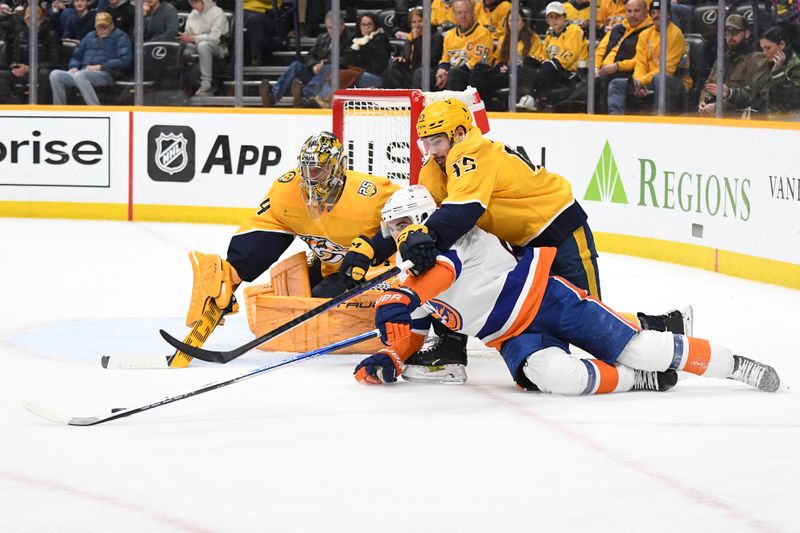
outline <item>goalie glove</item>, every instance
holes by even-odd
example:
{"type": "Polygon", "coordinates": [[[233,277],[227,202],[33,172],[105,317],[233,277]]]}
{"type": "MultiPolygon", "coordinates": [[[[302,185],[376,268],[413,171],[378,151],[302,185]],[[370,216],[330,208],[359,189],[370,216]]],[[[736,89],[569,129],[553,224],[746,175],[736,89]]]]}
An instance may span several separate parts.
{"type": "Polygon", "coordinates": [[[376,301],[376,308],[375,323],[380,332],[381,341],[387,345],[392,345],[410,336],[412,319],[411,312],[419,306],[420,302],[419,298],[412,290],[406,288],[402,289],[387,289],[376,301]]]}
{"type": "Polygon", "coordinates": [[[402,230],[396,239],[398,249],[403,259],[412,261],[414,265],[411,270],[414,275],[418,276],[435,266],[438,253],[435,242],[428,230],[427,226],[419,224],[411,224],[402,230]]]}
{"type": "Polygon", "coordinates": [[[358,382],[368,384],[375,384],[392,383],[397,381],[397,376],[402,373],[403,366],[397,354],[390,350],[384,350],[366,358],[359,363],[355,368],[354,373],[355,378],[358,382]]]}
{"type": "Polygon", "coordinates": [[[193,272],[193,285],[191,299],[186,321],[187,326],[192,327],[201,317],[207,306],[207,300],[213,299],[218,308],[231,315],[238,311],[238,305],[233,297],[234,292],[242,280],[232,265],[215,254],[205,254],[195,251],[189,254],[193,272]]]}
{"type": "Polygon", "coordinates": [[[339,271],[339,277],[342,282],[348,289],[353,287],[362,282],[365,278],[366,274],[370,267],[374,258],[374,250],[368,237],[361,235],[352,241],[351,245],[347,253],[343,259],[339,271]]]}

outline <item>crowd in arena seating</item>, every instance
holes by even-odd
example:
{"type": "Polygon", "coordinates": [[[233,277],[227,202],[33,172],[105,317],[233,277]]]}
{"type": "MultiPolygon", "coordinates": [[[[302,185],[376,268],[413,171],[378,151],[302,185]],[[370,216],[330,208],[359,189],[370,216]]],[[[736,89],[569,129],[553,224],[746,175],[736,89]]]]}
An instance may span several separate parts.
{"type": "MultiPolygon", "coordinates": [[[[589,0],[520,0],[518,43],[510,43],[511,0],[431,0],[431,64],[422,63],[423,14],[420,0],[342,0],[341,26],[334,31],[330,0],[243,0],[243,58],[234,57],[234,0],[143,0],[145,45],[162,45],[162,55],[174,54],[176,60],[155,79],[148,71],[148,90],[173,91],[173,103],[215,105],[215,98],[232,95],[234,64],[240,60],[246,72],[246,93],[265,106],[329,107],[331,98],[331,39],[339,37],[339,87],[421,88],[426,77],[431,90],[461,90],[470,85],[478,88],[490,111],[512,108],[524,112],[586,112],[590,84],[595,98],[592,107],[599,114],[659,113],[659,92],[665,87],[666,114],[716,115],[718,93],[726,117],[752,116],[793,120],[800,115],[800,9],[798,0],[726,0],[723,83],[716,82],[717,4],[707,0],[597,0],[594,72],[589,74],[589,0]],[[517,100],[509,103],[512,44],[516,48],[517,100]],[[666,18],[666,68],[662,75],[660,61],[662,1],[666,18]]],[[[132,92],[118,89],[132,79],[135,53],[135,0],[44,0],[37,7],[37,73],[29,70],[30,9],[26,0],[0,0],[0,103],[28,103],[31,77],[36,79],[38,103],[122,103],[132,92]]]]}

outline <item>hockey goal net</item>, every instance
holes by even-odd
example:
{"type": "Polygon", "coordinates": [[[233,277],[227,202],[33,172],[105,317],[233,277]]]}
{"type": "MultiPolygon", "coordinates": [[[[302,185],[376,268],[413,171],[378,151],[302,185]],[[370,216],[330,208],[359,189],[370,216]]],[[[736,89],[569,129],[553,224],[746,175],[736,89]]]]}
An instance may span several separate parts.
{"type": "Polygon", "coordinates": [[[342,142],[348,156],[348,169],[389,178],[403,185],[415,184],[422,162],[421,153],[417,147],[416,121],[423,108],[430,102],[454,97],[464,102],[472,111],[475,124],[485,133],[490,131],[484,105],[476,89],[469,87],[464,91],[423,92],[415,89],[349,89],[337,91],[332,101],[333,119],[333,132],[342,142]]]}

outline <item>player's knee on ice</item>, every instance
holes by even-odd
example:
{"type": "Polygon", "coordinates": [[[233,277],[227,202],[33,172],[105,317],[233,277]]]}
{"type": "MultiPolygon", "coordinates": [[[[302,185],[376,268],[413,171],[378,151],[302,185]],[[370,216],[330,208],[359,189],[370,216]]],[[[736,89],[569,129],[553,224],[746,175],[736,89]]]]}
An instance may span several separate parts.
{"type": "Polygon", "coordinates": [[[541,391],[559,394],[572,395],[578,395],[583,394],[587,387],[589,372],[582,360],[571,355],[560,348],[554,347],[549,347],[532,354],[528,357],[523,367],[523,374],[541,391]]]}

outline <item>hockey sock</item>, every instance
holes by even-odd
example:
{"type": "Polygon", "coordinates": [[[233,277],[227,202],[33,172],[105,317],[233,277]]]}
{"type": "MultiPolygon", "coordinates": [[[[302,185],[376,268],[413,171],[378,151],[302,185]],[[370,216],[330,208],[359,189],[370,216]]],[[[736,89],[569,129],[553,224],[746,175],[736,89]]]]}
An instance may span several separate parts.
{"type": "Polygon", "coordinates": [[[679,335],[673,335],[674,342],[673,347],[673,360],[669,367],[698,375],[708,377],[725,378],[731,375],[734,365],[733,354],[728,348],[704,339],[679,335]]]}

